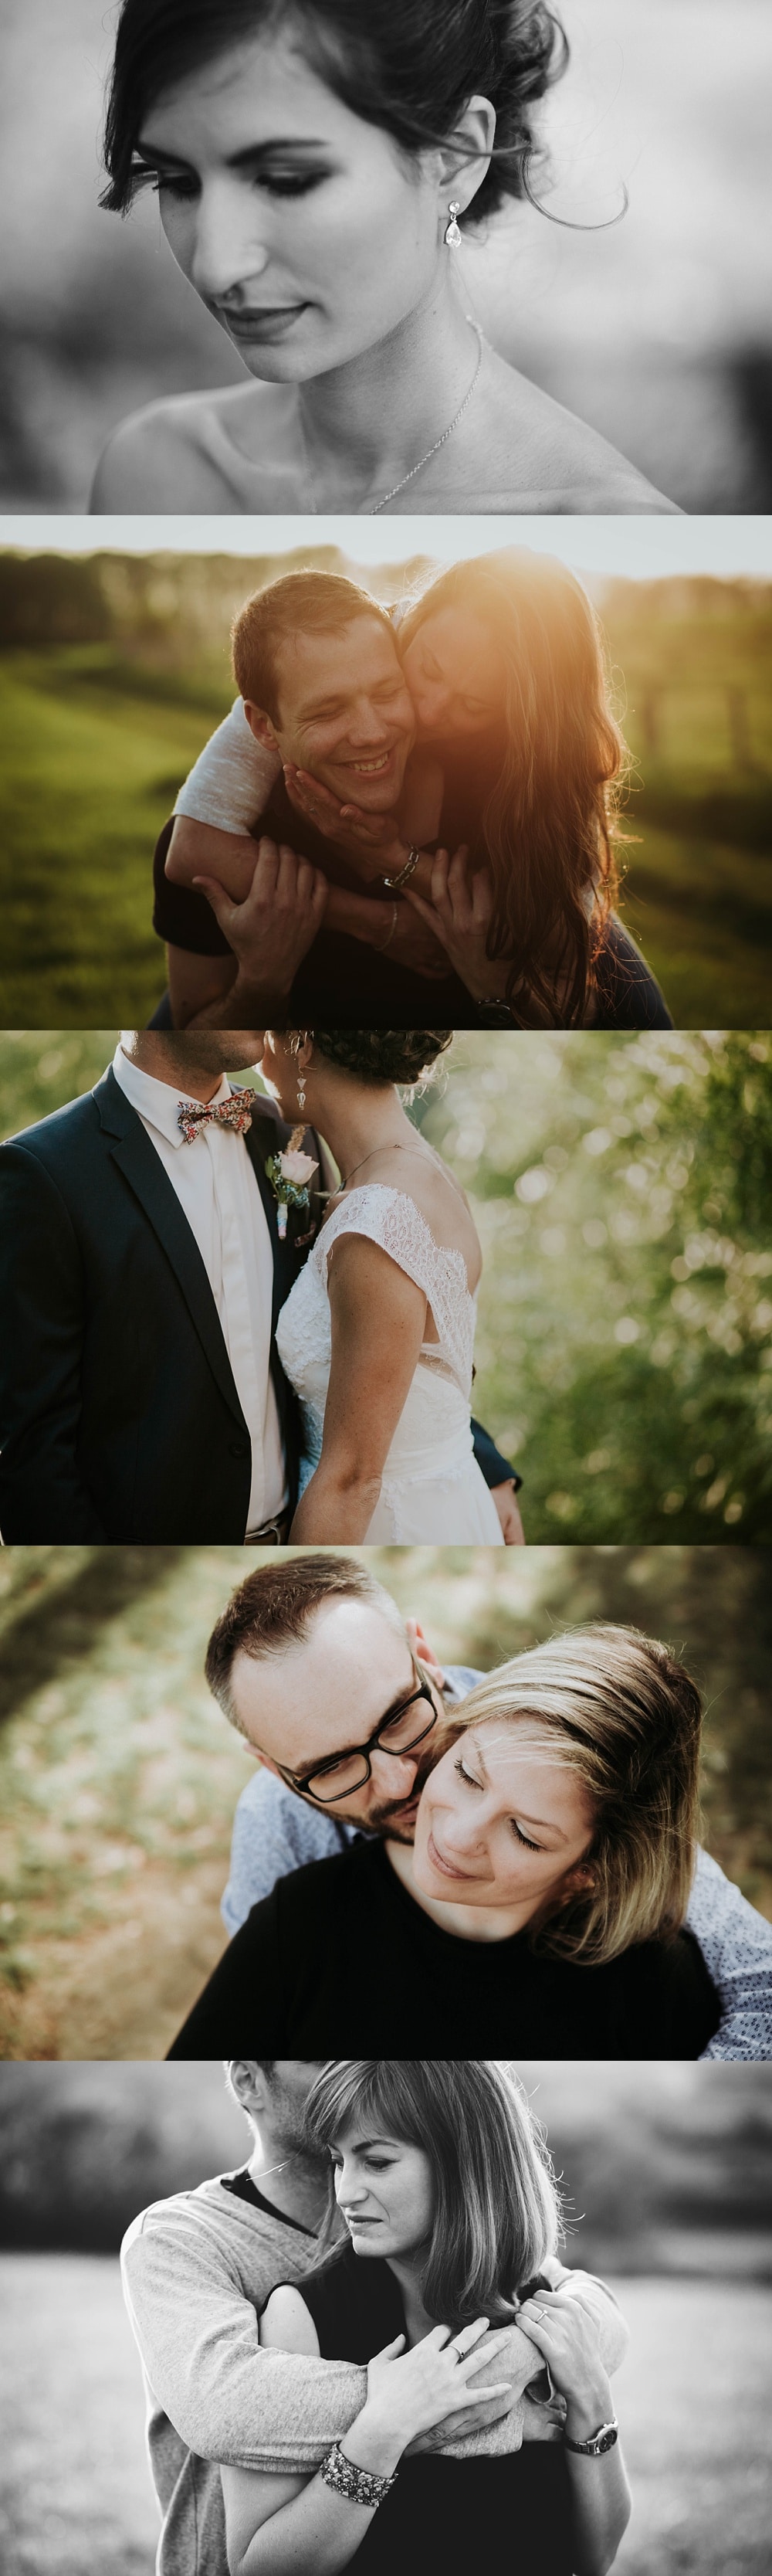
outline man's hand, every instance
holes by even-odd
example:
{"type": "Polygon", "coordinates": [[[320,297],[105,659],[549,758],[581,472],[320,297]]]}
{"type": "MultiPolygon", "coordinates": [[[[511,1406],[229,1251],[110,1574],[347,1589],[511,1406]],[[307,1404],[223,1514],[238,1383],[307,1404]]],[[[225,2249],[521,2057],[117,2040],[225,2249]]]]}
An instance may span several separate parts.
{"type": "Polygon", "coordinates": [[[510,1479],[491,1489],[492,1499],[496,1507],[501,1525],[505,1545],[511,1546],[525,1545],[523,1526],[514,1485],[510,1479]]]}
{"type": "Polygon", "coordinates": [[[296,971],[322,925],[328,896],[327,882],[322,872],[288,847],[263,838],[259,840],[251,887],[243,903],[233,903],[217,879],[196,876],[194,886],[206,897],[238,960],[239,980],[254,995],[274,1006],[288,998],[296,971]]]}

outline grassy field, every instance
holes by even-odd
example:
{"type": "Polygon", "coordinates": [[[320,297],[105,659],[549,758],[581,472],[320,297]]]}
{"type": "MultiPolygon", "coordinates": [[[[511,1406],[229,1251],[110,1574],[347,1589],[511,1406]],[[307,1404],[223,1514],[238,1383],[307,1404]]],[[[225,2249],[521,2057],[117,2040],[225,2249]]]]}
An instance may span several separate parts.
{"type": "MultiPolygon", "coordinates": [[[[152,848],[183,776],[230,700],[224,653],[182,676],[170,666],[129,656],[106,643],[7,651],[0,657],[0,723],[3,732],[4,966],[0,990],[0,1022],[7,1026],[85,1027],[113,1019],[138,1025],[150,1017],[163,987],[163,952],[150,927],[152,848]]],[[[768,1023],[772,953],[772,777],[768,747],[768,688],[754,640],[736,625],[711,637],[712,659],[703,651],[687,687],[670,669],[654,690],[640,636],[625,629],[611,641],[625,671],[626,723],[637,771],[626,808],[629,832],[622,910],[664,987],[677,1026],[752,1027],[768,1023]],[[721,674],[737,672],[734,695],[721,674]]],[[[688,672],[697,651],[697,620],[692,617],[668,644],[688,672]]]]}
{"type": "MultiPolygon", "coordinates": [[[[158,2524],[144,2453],[142,2393],[138,2361],[124,2315],[115,2261],[90,2257],[6,2256],[0,2265],[7,2328],[0,2371],[6,2427],[5,2465],[0,2477],[3,2576],[80,2576],[91,2565],[103,2576],[152,2576],[158,2524]]],[[[750,2284],[636,2278],[613,2283],[631,2325],[631,2351],[615,2384],[634,2499],[634,2517],[615,2564],[618,2576],[753,2576],[768,2576],[769,2484],[766,2461],[770,2343],[770,2296],[750,2284]]]]}

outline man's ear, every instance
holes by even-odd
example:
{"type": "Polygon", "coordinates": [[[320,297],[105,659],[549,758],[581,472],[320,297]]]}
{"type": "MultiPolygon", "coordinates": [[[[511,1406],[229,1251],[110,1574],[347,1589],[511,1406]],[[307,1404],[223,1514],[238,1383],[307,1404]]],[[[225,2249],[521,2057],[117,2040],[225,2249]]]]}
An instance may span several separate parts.
{"type": "Polygon", "coordinates": [[[228,2062],[228,2082],[242,2109],[254,2116],[258,2116],[265,2103],[265,2079],[262,2070],[257,2061],[237,2060],[228,2062]]]}
{"type": "Polygon", "coordinates": [[[281,753],[279,738],[272,720],[268,714],[251,702],[243,700],[244,712],[248,723],[255,737],[265,748],[273,753],[280,759],[281,753]]]}
{"type": "Polygon", "coordinates": [[[443,1690],[445,1679],[444,1672],[431,1647],[427,1642],[419,1622],[408,1617],[406,1624],[408,1640],[412,1650],[431,1679],[439,1690],[443,1690]]]}

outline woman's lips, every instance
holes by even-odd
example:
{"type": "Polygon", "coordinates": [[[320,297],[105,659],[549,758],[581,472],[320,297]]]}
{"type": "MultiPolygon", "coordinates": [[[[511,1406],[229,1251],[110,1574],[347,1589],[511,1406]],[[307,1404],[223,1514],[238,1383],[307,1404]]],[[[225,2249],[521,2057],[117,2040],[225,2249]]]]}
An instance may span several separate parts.
{"type": "Polygon", "coordinates": [[[286,336],[298,318],[308,310],[307,304],[302,302],[291,306],[259,309],[237,314],[222,307],[216,308],[218,318],[232,337],[247,344],[263,344],[286,336]]]}
{"type": "Polygon", "coordinates": [[[428,1837],[427,1850],[427,1856],[431,1865],[443,1876],[456,1880],[468,1881],[474,1878],[475,1873],[463,1871],[444,1858],[439,1852],[430,1828],[428,1837]]]}

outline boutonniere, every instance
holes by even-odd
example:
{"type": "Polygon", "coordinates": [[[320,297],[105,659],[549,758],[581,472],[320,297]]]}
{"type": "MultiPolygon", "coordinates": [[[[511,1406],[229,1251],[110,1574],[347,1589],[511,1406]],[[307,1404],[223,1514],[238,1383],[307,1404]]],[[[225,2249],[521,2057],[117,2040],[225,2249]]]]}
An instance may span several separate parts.
{"type": "Polygon", "coordinates": [[[318,1167],[317,1162],[298,1148],[305,1129],[298,1125],[293,1130],[287,1147],[269,1156],[265,1164],[265,1172],[277,1203],[277,1223],[279,1239],[284,1241],[287,1230],[287,1217],[289,1208],[308,1209],[310,1205],[309,1184],[318,1167]]]}

